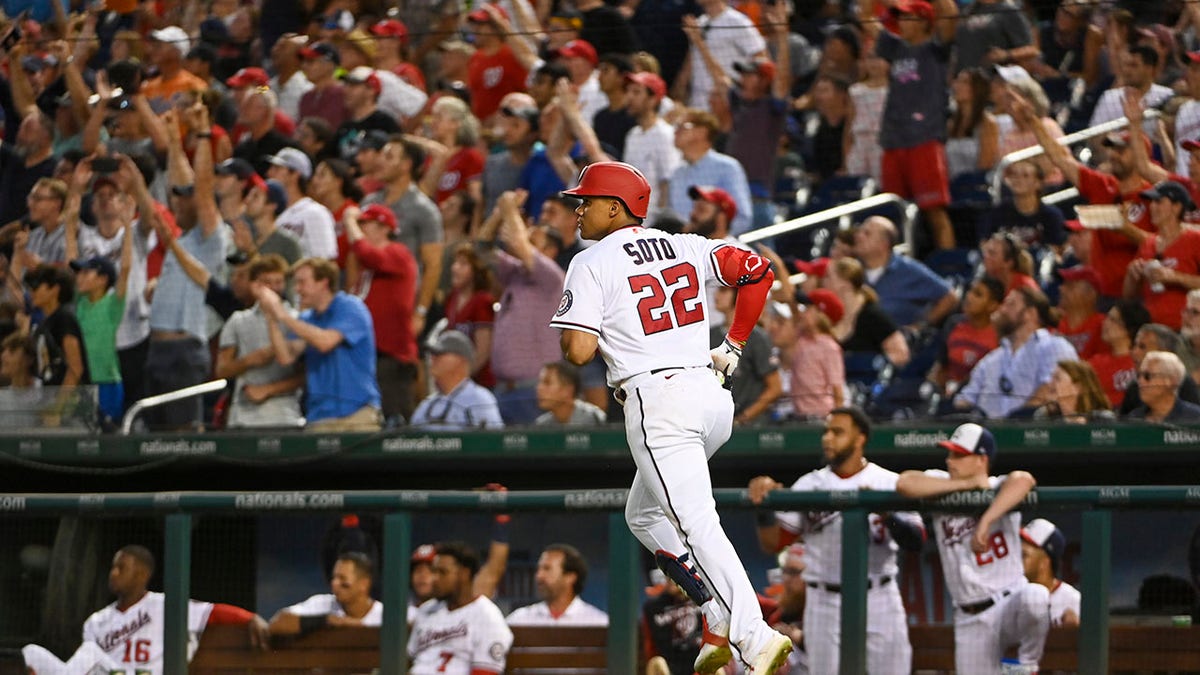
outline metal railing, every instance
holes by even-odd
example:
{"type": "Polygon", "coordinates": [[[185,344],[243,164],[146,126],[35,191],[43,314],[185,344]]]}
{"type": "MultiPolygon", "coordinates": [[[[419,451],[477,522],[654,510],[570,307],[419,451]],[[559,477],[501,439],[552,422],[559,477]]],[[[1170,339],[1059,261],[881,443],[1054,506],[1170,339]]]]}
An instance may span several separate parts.
{"type": "MultiPolygon", "coordinates": [[[[623,512],[629,490],[604,490],[493,492],[442,491],[330,492],[254,492],[4,495],[2,505],[7,513],[98,515],[117,513],[162,514],[166,517],[164,583],[166,598],[164,672],[187,673],[187,603],[190,593],[192,514],[207,513],[384,511],[382,571],[384,615],[381,631],[381,674],[398,675],[407,671],[407,609],[413,511],[448,510],[497,511],[609,511],[609,635],[607,653],[609,672],[636,672],[640,547],[624,523],[623,512]]],[[[1021,510],[1082,509],[1082,611],[1078,650],[1080,673],[1108,672],[1112,510],[1200,508],[1200,487],[1176,486],[1038,488],[1027,497],[1021,510]]],[[[868,513],[900,510],[974,512],[991,503],[994,491],[961,492],[935,500],[911,501],[894,493],[870,491],[802,492],[783,490],[771,493],[762,507],[778,510],[843,510],[841,675],[861,675],[866,669],[866,629],[868,513]]],[[[750,503],[746,489],[715,489],[717,505],[728,508],[760,508],[750,503]]]]}
{"type": "Polygon", "coordinates": [[[148,409],[196,396],[212,393],[223,390],[227,385],[227,379],[217,379],[177,390],[141,399],[131,406],[124,416],[122,424],[122,434],[127,436],[131,433],[133,425],[138,415],[148,409]]]}
{"type": "Polygon", "coordinates": [[[904,215],[904,222],[899,225],[904,228],[906,242],[912,242],[912,229],[918,210],[915,205],[893,193],[882,193],[779,223],[750,231],[738,236],[739,240],[745,243],[751,243],[766,240],[777,236],[827,224],[829,221],[842,219],[861,212],[893,204],[899,206],[904,215]]]}
{"type": "MultiPolygon", "coordinates": [[[[1034,145],[1008,154],[1001,158],[994,169],[991,180],[991,192],[993,203],[998,205],[1002,199],[1002,191],[1003,180],[1007,167],[1014,163],[1040,156],[1045,152],[1041,145],[1034,145]]],[[[1129,123],[1127,118],[1122,117],[1064,136],[1056,141],[1061,145],[1068,147],[1117,130],[1127,127],[1129,123]]],[[[1154,109],[1144,110],[1144,119],[1149,120],[1157,119],[1160,115],[1160,111],[1154,109]]]]}

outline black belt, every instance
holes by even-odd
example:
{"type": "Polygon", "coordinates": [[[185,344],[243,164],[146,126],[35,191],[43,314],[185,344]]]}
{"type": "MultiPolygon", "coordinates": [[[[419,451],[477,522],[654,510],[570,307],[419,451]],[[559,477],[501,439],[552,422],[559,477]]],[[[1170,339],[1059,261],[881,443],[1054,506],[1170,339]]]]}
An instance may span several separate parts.
{"type": "MultiPolygon", "coordinates": [[[[807,586],[811,588],[820,588],[832,593],[842,593],[842,586],[839,584],[829,584],[817,582],[806,582],[807,586]]],[[[879,579],[877,583],[868,578],[867,583],[867,589],[869,590],[873,588],[887,586],[894,578],[890,576],[886,576],[879,579]]]]}
{"type": "MultiPolygon", "coordinates": [[[[958,610],[969,615],[976,615],[990,608],[996,604],[996,599],[992,598],[987,599],[976,603],[958,606],[958,610]]],[[[1007,590],[1000,594],[1001,598],[1009,596],[1011,592],[1007,590]]]]}
{"type": "Polygon", "coordinates": [[[665,367],[654,369],[649,371],[651,375],[658,374],[658,373],[672,370],[679,370],[687,368],[685,367],[679,366],[677,367],[665,367]]]}

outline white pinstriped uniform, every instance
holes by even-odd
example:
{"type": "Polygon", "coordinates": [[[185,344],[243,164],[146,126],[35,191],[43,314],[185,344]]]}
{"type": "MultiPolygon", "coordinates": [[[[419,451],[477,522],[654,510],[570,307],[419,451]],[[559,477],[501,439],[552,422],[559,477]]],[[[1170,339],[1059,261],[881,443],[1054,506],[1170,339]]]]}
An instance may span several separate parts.
{"type": "MultiPolygon", "coordinates": [[[[1023,666],[1036,666],[1042,654],[1050,619],[1049,591],[1043,586],[1028,582],[1024,575],[1021,552],[1020,513],[1015,511],[1000,517],[988,533],[989,549],[977,555],[970,546],[978,520],[974,515],[955,513],[938,513],[933,515],[933,526],[947,587],[955,605],[955,658],[957,672],[975,675],[998,675],[1004,651],[1009,645],[1019,644],[1018,659],[1023,666]],[[961,607],[993,602],[990,607],[971,615],[961,607]]],[[[989,488],[997,491],[1004,481],[1004,477],[989,477],[989,488]]],[[[945,479],[950,475],[944,470],[927,470],[925,474],[945,479]]]]}
{"type": "MultiPolygon", "coordinates": [[[[827,591],[827,585],[841,586],[842,532],[842,515],[840,511],[823,512],[778,512],[776,518],[781,527],[804,540],[806,568],[803,575],[806,582],[819,584],[808,589],[804,617],[805,642],[811,673],[838,673],[839,665],[841,593],[827,591]]],[[[911,671],[911,647],[908,637],[906,614],[899,590],[896,554],[898,547],[889,535],[881,517],[873,512],[869,516],[868,575],[871,585],[868,591],[867,645],[868,653],[867,672],[873,675],[889,674],[905,675],[911,671]]],[[[894,492],[899,474],[869,462],[862,470],[845,479],[827,467],[802,475],[790,488],[795,491],[855,491],[865,489],[894,492]]],[[[896,515],[919,520],[919,514],[908,513],[896,515]]]]}

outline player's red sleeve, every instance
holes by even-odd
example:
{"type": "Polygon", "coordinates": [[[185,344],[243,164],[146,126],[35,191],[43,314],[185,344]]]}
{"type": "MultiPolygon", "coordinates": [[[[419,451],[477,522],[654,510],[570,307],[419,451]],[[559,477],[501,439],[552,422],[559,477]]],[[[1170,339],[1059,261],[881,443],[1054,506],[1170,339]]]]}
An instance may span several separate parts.
{"type": "Polygon", "coordinates": [[[498,671],[491,670],[477,667],[473,667],[471,670],[469,675],[498,675],[498,671]]]}
{"type": "Polygon", "coordinates": [[[744,345],[761,315],[774,280],[774,275],[766,258],[750,251],[732,246],[724,246],[712,252],[716,269],[720,282],[739,289],[732,325],[727,334],[729,339],[740,347],[744,345]]]}
{"type": "Polygon", "coordinates": [[[209,615],[207,625],[215,625],[228,624],[239,625],[248,623],[255,617],[254,613],[236,606],[220,603],[214,603],[213,608],[209,615]]]}

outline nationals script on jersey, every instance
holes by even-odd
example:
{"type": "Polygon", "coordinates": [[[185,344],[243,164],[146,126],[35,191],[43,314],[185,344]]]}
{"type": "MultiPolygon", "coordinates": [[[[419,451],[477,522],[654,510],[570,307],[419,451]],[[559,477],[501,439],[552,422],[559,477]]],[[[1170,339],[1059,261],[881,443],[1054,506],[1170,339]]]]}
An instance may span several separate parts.
{"type": "MultiPolygon", "coordinates": [[[[117,609],[115,602],[91,615],[83,624],[83,641],[95,643],[115,661],[127,666],[126,675],[148,673],[155,675],[163,675],[165,595],[157,592],[147,592],[142,599],[122,612],[117,609]]],[[[213,608],[210,602],[188,601],[188,661],[193,656],[213,608]]]]}
{"type": "MultiPolygon", "coordinates": [[[[988,550],[977,554],[970,547],[977,523],[977,517],[966,514],[936,513],[933,517],[933,525],[947,587],[956,605],[967,605],[986,600],[1000,592],[1025,582],[1020,535],[1020,512],[1014,511],[999,518],[987,535],[988,550]]],[[[1004,477],[992,476],[989,480],[989,488],[996,491],[1004,482],[1004,477]]],[[[926,470],[927,475],[948,479],[949,474],[942,470],[926,470]]]]}
{"type": "MultiPolygon", "coordinates": [[[[708,310],[704,286],[712,278],[726,285],[735,285],[721,276],[720,249],[733,249],[728,243],[691,234],[671,234],[638,226],[629,226],[614,231],[573,258],[566,275],[560,307],[550,323],[551,327],[583,331],[597,336],[599,349],[608,366],[608,382],[613,387],[629,377],[660,368],[710,366],[708,310]]],[[[755,255],[753,264],[768,264],[755,255]]]]}
{"type": "MultiPolygon", "coordinates": [[[[777,521],[787,532],[803,537],[807,566],[803,576],[806,581],[839,584],[841,579],[842,517],[840,511],[822,512],[781,512],[776,514],[777,521]]],[[[865,489],[881,491],[894,491],[898,478],[898,474],[869,462],[862,470],[847,478],[841,478],[828,467],[813,471],[800,477],[792,486],[793,491],[857,491],[865,489]]],[[[874,578],[897,575],[896,544],[889,535],[881,517],[873,512],[869,517],[868,575],[874,578]]],[[[919,515],[907,513],[902,514],[919,522],[919,515]]]]}
{"type": "Polygon", "coordinates": [[[474,671],[503,672],[513,636],[499,608],[488,598],[481,596],[473,601],[454,610],[449,610],[444,601],[428,600],[418,610],[408,645],[408,652],[412,661],[410,675],[469,675],[474,671]]]}

